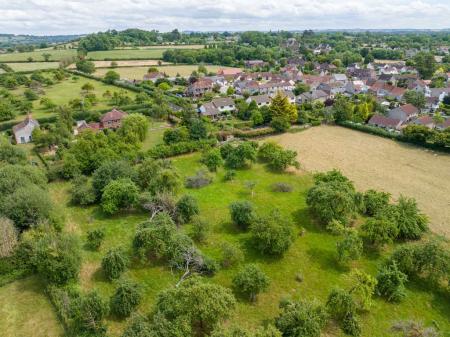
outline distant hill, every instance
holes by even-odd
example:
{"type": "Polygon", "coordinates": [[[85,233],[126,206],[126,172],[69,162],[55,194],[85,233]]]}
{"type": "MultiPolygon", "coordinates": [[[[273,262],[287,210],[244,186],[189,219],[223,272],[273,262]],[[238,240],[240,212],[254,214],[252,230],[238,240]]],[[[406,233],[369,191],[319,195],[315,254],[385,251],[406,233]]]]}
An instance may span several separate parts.
{"type": "Polygon", "coordinates": [[[42,44],[49,44],[47,45],[55,44],[59,44],[68,42],[79,39],[83,35],[62,35],[44,36],[26,35],[4,34],[0,34],[0,48],[4,48],[13,47],[19,45],[34,45],[39,46],[42,44]]]}

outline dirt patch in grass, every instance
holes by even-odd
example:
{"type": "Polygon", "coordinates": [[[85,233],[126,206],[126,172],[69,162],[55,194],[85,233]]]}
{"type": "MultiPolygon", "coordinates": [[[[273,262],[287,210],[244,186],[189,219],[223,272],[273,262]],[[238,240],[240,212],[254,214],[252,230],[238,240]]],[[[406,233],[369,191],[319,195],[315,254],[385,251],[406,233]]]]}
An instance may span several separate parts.
{"type": "Polygon", "coordinates": [[[450,236],[450,155],[432,151],[341,127],[322,126],[309,129],[300,133],[292,134],[288,133],[269,138],[276,141],[287,148],[296,150],[303,169],[310,171],[323,171],[338,168],[353,181],[359,190],[364,190],[372,188],[389,192],[396,198],[401,194],[415,198],[423,212],[430,217],[430,226],[434,232],[450,236]]]}

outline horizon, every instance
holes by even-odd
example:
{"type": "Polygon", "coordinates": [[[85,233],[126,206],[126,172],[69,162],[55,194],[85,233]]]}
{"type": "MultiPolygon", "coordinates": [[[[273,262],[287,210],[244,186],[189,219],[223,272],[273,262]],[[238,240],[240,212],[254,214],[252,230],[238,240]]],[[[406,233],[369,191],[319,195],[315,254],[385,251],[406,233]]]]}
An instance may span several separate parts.
{"type": "Polygon", "coordinates": [[[60,35],[82,35],[110,29],[122,30],[131,26],[145,30],[154,29],[162,32],[169,31],[176,27],[181,31],[215,32],[224,31],[292,31],[308,29],[317,30],[434,30],[445,30],[450,16],[450,3],[445,0],[417,0],[412,2],[405,0],[367,0],[363,1],[353,0],[345,1],[319,0],[295,0],[289,3],[279,3],[273,0],[258,2],[254,0],[236,1],[186,0],[182,2],[171,0],[160,2],[145,0],[107,0],[100,3],[83,0],[73,1],[38,0],[32,1],[18,0],[13,3],[0,0],[0,12],[2,16],[0,30],[6,34],[47,36],[60,35]],[[348,28],[349,25],[364,28],[348,28]]]}

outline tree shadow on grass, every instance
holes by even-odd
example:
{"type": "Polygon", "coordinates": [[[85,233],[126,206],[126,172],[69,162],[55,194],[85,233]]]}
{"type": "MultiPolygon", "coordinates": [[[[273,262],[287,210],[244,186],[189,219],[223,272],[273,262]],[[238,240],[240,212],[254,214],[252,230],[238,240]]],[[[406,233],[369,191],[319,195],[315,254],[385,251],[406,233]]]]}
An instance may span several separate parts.
{"type": "Polygon", "coordinates": [[[317,233],[322,233],[325,231],[324,230],[319,223],[315,221],[307,208],[302,208],[297,210],[292,213],[293,218],[296,225],[299,225],[305,229],[310,232],[317,233]]]}
{"type": "Polygon", "coordinates": [[[325,270],[334,270],[340,273],[344,273],[349,272],[350,268],[339,263],[336,258],[336,252],[328,250],[317,247],[314,247],[307,249],[306,253],[307,253],[312,261],[317,263],[325,270]]]}
{"type": "Polygon", "coordinates": [[[448,316],[450,312],[450,292],[442,286],[437,285],[432,282],[422,278],[414,277],[410,277],[409,281],[406,284],[406,288],[414,292],[423,292],[432,294],[431,306],[437,311],[438,311],[444,316],[448,316]]]}

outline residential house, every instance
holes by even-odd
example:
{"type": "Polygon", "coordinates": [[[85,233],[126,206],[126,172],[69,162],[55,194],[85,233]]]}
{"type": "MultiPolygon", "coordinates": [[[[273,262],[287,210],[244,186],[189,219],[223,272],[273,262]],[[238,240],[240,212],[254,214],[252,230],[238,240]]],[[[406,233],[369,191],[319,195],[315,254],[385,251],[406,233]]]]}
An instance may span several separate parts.
{"type": "Polygon", "coordinates": [[[120,127],[121,125],[122,120],[127,114],[126,112],[116,109],[114,109],[104,114],[100,119],[100,129],[116,129],[120,127]]]}
{"type": "Polygon", "coordinates": [[[242,74],[242,69],[238,68],[221,68],[217,71],[217,75],[223,76],[225,77],[230,76],[234,76],[240,74],[242,74]]]}
{"type": "Polygon", "coordinates": [[[223,97],[225,98],[216,98],[212,100],[212,101],[208,103],[204,103],[199,109],[200,113],[205,116],[215,117],[216,116],[223,113],[235,111],[236,107],[233,99],[228,97],[223,97]]]}
{"type": "Polygon", "coordinates": [[[208,92],[212,91],[214,84],[214,83],[211,79],[207,78],[199,78],[197,81],[189,85],[187,89],[187,95],[194,97],[198,97],[201,96],[207,92],[208,92]]]}
{"type": "Polygon", "coordinates": [[[298,103],[315,102],[317,101],[324,102],[328,99],[328,94],[325,92],[321,90],[313,90],[313,91],[302,93],[304,94],[299,95],[297,101],[298,103]]]}
{"type": "Polygon", "coordinates": [[[425,126],[429,128],[429,129],[433,129],[436,125],[432,117],[428,115],[424,115],[419,117],[412,122],[412,124],[425,126]]]}
{"type": "Polygon", "coordinates": [[[258,107],[266,106],[270,105],[270,102],[271,100],[269,96],[270,95],[265,94],[261,95],[251,96],[247,98],[246,103],[250,104],[251,101],[255,101],[258,107]]]}
{"type": "Polygon", "coordinates": [[[419,113],[419,109],[414,106],[414,105],[410,104],[406,104],[393,109],[391,109],[388,113],[388,117],[392,119],[397,119],[403,122],[404,123],[411,121],[413,118],[417,117],[419,113]]]}
{"type": "Polygon", "coordinates": [[[450,118],[448,118],[442,123],[440,123],[436,125],[436,129],[440,130],[440,131],[444,130],[448,128],[450,128],[450,118]]]}
{"type": "Polygon", "coordinates": [[[346,84],[348,81],[348,79],[346,75],[344,74],[333,74],[332,77],[332,82],[340,82],[344,84],[346,84]]]}
{"type": "Polygon", "coordinates": [[[39,127],[39,123],[38,121],[33,119],[29,113],[26,118],[23,121],[16,125],[12,128],[15,139],[17,144],[21,144],[28,143],[32,141],[32,133],[35,128],[39,127]]]}
{"type": "Polygon", "coordinates": [[[369,125],[383,128],[388,129],[392,129],[399,130],[403,122],[399,119],[387,117],[383,115],[375,115],[373,116],[372,116],[368,123],[369,125]]]}

